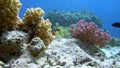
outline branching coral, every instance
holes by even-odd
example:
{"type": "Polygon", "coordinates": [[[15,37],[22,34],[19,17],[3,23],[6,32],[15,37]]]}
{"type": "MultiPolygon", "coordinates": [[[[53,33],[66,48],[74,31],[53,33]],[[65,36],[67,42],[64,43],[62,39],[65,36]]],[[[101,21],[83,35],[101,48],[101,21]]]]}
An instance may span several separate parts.
{"type": "Polygon", "coordinates": [[[17,15],[18,15],[19,8],[21,7],[21,2],[20,4],[19,0],[0,0],[0,32],[3,31],[14,29],[12,28],[15,27],[16,23],[18,19],[17,15]]]}
{"type": "Polygon", "coordinates": [[[76,38],[82,41],[83,42],[90,44],[99,45],[101,47],[103,47],[110,39],[110,35],[107,33],[99,29],[95,23],[94,22],[90,22],[88,23],[83,20],[80,20],[76,26],[73,26],[72,24],[71,28],[70,32],[71,30],[71,35],[75,38],[76,38]]]}
{"type": "Polygon", "coordinates": [[[49,20],[47,20],[49,19],[45,20],[41,17],[44,15],[44,11],[40,8],[36,8],[34,9],[32,8],[27,10],[25,16],[24,14],[23,22],[25,22],[21,25],[23,25],[23,31],[24,31],[30,34],[30,40],[35,37],[39,37],[44,41],[45,45],[47,45],[51,42],[52,38],[52,33],[51,32],[52,28],[51,30],[51,24],[49,20]]]}

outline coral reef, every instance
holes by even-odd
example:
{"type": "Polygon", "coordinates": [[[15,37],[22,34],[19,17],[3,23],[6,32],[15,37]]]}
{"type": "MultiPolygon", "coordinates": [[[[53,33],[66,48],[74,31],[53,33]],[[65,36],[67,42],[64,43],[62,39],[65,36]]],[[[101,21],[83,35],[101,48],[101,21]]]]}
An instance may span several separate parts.
{"type": "Polygon", "coordinates": [[[0,34],[1,36],[1,33],[7,31],[12,30],[18,29],[23,31],[29,34],[29,40],[30,42],[32,38],[36,37],[40,37],[44,42],[46,46],[50,43],[52,39],[52,35],[51,30],[52,32],[51,25],[51,24],[49,20],[47,20],[49,19],[45,20],[41,17],[44,15],[44,11],[40,8],[34,8],[36,9],[30,8],[32,9],[27,9],[27,10],[24,16],[23,20],[18,17],[19,8],[21,7],[21,2],[20,4],[19,0],[5,0],[7,1],[1,0],[0,3],[1,4],[0,9],[0,21],[1,23],[0,28],[0,32],[1,32],[0,34]]]}
{"type": "Polygon", "coordinates": [[[61,11],[53,10],[49,12],[45,15],[45,18],[47,18],[52,22],[53,26],[54,26],[57,21],[60,25],[67,27],[65,26],[70,26],[71,24],[75,24],[76,23],[81,19],[82,19],[88,22],[88,23],[91,22],[91,21],[96,23],[99,28],[103,27],[102,26],[102,20],[94,14],[90,12],[89,13],[88,11],[84,9],[82,10],[78,11],[80,10],[72,11],[61,11]]]}
{"type": "MultiPolygon", "coordinates": [[[[1,0],[0,3],[1,7],[0,5],[0,24],[1,22],[0,29],[0,60],[4,61],[2,62],[7,62],[12,59],[15,58],[19,57],[23,52],[21,52],[23,48],[23,47],[27,47],[28,45],[28,43],[33,39],[31,38],[38,37],[43,40],[43,41],[46,46],[51,42],[53,37],[52,36],[52,32],[51,34],[52,29],[51,28],[51,24],[49,20],[44,20],[42,16],[44,15],[44,11],[40,8],[36,8],[34,9],[32,8],[27,10],[24,16],[23,20],[19,18],[18,14],[19,10],[19,9],[21,6],[21,4],[19,0],[1,0]],[[25,43],[27,46],[24,46],[25,43]]],[[[43,51],[44,51],[44,46],[41,52],[40,46],[38,46],[38,49],[36,48],[37,46],[32,46],[33,43],[31,42],[30,46],[27,48],[29,49],[31,53],[36,53],[38,54],[33,54],[31,55],[35,56],[43,51]],[[33,49],[30,48],[33,47],[33,49]]],[[[42,46],[41,43],[40,45],[42,46]]]]}
{"type": "MultiPolygon", "coordinates": [[[[53,38],[52,33],[51,24],[49,20],[43,18],[44,12],[41,8],[37,8],[33,9],[33,8],[27,10],[24,16],[23,20],[21,19],[17,16],[19,9],[21,5],[19,1],[20,0],[0,0],[0,24],[1,22],[0,29],[0,68],[112,68],[110,67],[116,68],[120,68],[120,54],[117,50],[115,54],[111,54],[111,57],[115,57],[113,58],[104,58],[104,56],[100,54],[102,53],[100,52],[94,52],[94,49],[93,44],[98,44],[102,47],[108,40],[109,42],[110,37],[108,34],[100,30],[99,29],[96,25],[96,24],[89,22],[88,23],[83,20],[80,20],[78,24],[76,26],[72,26],[71,29],[72,36],[79,39],[70,38],[70,39],[61,38],[57,38],[53,41],[52,41],[53,38]],[[87,42],[92,43],[91,45],[83,43],[80,41],[81,39],[87,43],[87,42]],[[50,43],[51,41],[53,42],[51,43],[50,43]],[[50,44],[49,45],[49,46],[46,45],[50,44]]],[[[63,30],[62,33],[65,33],[64,28],[60,26],[59,28],[57,27],[58,30],[63,30]]],[[[93,17],[95,20],[96,18],[97,17],[94,18],[94,14],[93,17]]],[[[72,22],[71,20],[70,24],[72,22]]],[[[74,15],[73,18],[75,17],[74,15]]]]}
{"type": "Polygon", "coordinates": [[[19,19],[17,15],[18,15],[19,8],[21,7],[21,2],[20,4],[19,0],[0,0],[0,32],[2,32],[7,30],[11,30],[16,26],[14,25],[18,25],[16,24],[20,22],[18,21],[19,19]]]}
{"type": "Polygon", "coordinates": [[[56,33],[57,36],[60,36],[66,38],[70,37],[70,35],[69,28],[71,27],[64,27],[59,25],[59,23],[56,23],[54,27],[53,28],[53,29],[56,33]]]}
{"type": "Polygon", "coordinates": [[[30,40],[35,37],[41,37],[39,38],[43,40],[45,45],[47,46],[52,40],[52,35],[51,30],[52,32],[51,25],[51,24],[49,20],[47,20],[49,19],[45,20],[41,17],[44,15],[44,11],[40,8],[34,8],[36,9],[30,8],[32,9],[28,9],[25,14],[23,19],[23,23],[21,24],[22,26],[22,30],[30,34],[30,40]]]}
{"type": "Polygon", "coordinates": [[[72,25],[70,30],[72,37],[76,38],[80,40],[85,43],[91,44],[98,45],[101,47],[103,47],[110,39],[110,35],[107,33],[99,29],[95,23],[93,22],[91,22],[87,23],[86,21],[82,20],[80,20],[77,24],[76,26],[72,25]]]}

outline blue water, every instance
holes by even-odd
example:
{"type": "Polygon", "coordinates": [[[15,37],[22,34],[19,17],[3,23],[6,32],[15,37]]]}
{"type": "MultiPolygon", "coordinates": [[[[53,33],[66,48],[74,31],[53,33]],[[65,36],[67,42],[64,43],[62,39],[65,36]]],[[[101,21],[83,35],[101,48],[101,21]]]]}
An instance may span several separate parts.
{"type": "Polygon", "coordinates": [[[46,13],[53,9],[62,10],[77,10],[86,9],[90,12],[94,13],[97,16],[103,19],[103,29],[105,29],[109,30],[109,34],[110,33],[112,37],[119,37],[120,39],[120,28],[116,28],[111,26],[112,23],[118,21],[120,21],[120,0],[19,0],[22,2],[22,6],[20,12],[20,17],[22,18],[27,8],[31,8],[31,7],[35,8],[37,7],[41,7],[46,13]]]}

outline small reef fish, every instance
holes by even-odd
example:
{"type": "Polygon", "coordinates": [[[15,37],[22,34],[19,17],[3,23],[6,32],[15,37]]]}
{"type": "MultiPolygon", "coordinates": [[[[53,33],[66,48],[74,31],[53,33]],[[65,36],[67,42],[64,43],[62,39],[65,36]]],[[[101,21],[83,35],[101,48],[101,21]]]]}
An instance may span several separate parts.
{"type": "Polygon", "coordinates": [[[120,28],[120,22],[115,22],[111,25],[114,27],[116,27],[120,28]]]}

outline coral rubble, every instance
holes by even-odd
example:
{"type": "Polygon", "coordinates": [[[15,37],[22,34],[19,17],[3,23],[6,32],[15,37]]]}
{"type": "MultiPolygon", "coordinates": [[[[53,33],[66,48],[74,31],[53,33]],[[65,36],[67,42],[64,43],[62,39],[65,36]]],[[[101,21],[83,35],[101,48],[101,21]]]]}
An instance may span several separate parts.
{"type": "Polygon", "coordinates": [[[76,38],[82,41],[83,42],[90,44],[99,45],[100,47],[104,47],[102,46],[106,45],[107,42],[110,41],[110,35],[107,33],[99,29],[95,23],[93,22],[87,23],[86,21],[82,20],[80,20],[75,27],[73,24],[71,27],[71,31],[70,29],[71,33],[71,35],[75,38],[76,38]]]}

